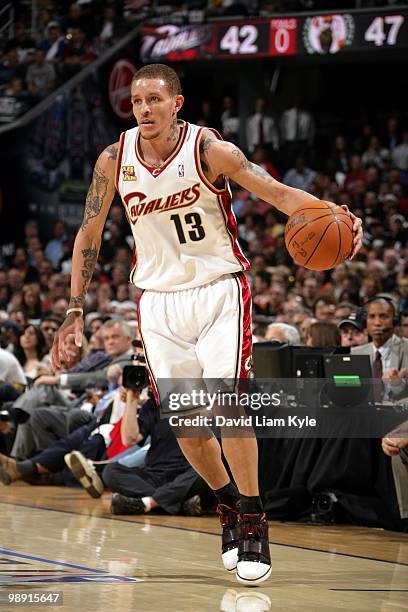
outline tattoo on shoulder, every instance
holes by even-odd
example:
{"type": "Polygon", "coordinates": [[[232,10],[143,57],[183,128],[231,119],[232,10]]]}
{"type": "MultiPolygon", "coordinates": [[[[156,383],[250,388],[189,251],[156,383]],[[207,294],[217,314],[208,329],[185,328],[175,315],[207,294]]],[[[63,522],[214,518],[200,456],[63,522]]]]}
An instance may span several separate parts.
{"type": "Polygon", "coordinates": [[[112,144],[105,149],[108,154],[108,159],[116,160],[117,158],[118,149],[118,145],[116,144],[112,144]]]}
{"type": "Polygon", "coordinates": [[[90,185],[86,199],[84,217],[82,222],[81,229],[84,230],[91,219],[97,216],[101,211],[106,194],[109,180],[97,164],[94,169],[91,185],[90,185]]]}
{"type": "Polygon", "coordinates": [[[202,155],[206,154],[211,147],[213,143],[217,141],[217,139],[213,133],[209,130],[204,130],[201,138],[199,148],[201,156],[202,155]]]}

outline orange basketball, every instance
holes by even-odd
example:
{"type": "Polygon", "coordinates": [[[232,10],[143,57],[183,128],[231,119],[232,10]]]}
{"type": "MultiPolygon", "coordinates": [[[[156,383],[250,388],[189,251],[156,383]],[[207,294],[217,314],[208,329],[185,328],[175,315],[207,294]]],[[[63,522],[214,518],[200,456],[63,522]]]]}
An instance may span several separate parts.
{"type": "Polygon", "coordinates": [[[352,251],[353,241],[352,221],[349,215],[341,207],[329,202],[317,200],[311,204],[298,209],[289,217],[285,229],[285,244],[291,256],[296,263],[310,270],[328,270],[343,262],[352,251]]]}

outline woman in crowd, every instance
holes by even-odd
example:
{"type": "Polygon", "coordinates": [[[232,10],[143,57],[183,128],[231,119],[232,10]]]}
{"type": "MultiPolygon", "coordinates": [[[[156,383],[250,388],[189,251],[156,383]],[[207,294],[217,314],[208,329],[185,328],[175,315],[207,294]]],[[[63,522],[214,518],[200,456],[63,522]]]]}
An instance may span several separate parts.
{"type": "Polygon", "coordinates": [[[24,329],[23,333],[19,338],[14,352],[22,367],[27,378],[34,379],[38,376],[41,361],[47,351],[45,338],[40,328],[29,323],[24,329]]]}
{"type": "Polygon", "coordinates": [[[333,323],[329,321],[317,321],[311,325],[308,334],[306,344],[310,347],[322,348],[329,347],[340,346],[341,342],[341,335],[337,326],[333,323]]]}
{"type": "Polygon", "coordinates": [[[23,286],[22,293],[22,299],[21,308],[25,314],[28,321],[37,323],[41,320],[43,315],[42,304],[39,286],[35,284],[28,284],[23,286]]]}

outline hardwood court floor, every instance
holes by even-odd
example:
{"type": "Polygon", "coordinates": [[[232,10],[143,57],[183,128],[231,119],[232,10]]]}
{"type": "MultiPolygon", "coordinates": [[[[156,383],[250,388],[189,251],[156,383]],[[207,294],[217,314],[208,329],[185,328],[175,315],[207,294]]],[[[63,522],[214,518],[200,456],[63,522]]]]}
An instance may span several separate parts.
{"type": "MultiPolygon", "coordinates": [[[[228,612],[289,611],[323,611],[397,612],[408,609],[408,535],[379,530],[348,527],[318,527],[273,523],[270,532],[274,569],[271,579],[256,588],[245,588],[220,566],[217,518],[213,517],[194,518],[151,515],[130,517],[110,516],[108,493],[100,500],[92,500],[82,490],[50,487],[32,487],[16,484],[0,488],[0,597],[6,592],[64,592],[63,612],[130,610],[161,612],[211,612],[221,610],[228,612]]],[[[20,609],[24,607],[0,603],[0,611],[20,609]]],[[[35,606],[37,610],[51,610],[49,606],[35,606]]]]}

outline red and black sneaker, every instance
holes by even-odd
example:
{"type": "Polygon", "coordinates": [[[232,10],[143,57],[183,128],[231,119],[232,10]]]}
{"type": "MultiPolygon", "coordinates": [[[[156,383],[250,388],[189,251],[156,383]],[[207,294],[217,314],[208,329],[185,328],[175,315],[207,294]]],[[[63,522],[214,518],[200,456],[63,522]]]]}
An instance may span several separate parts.
{"type": "Polygon", "coordinates": [[[222,559],[224,566],[228,571],[232,571],[237,567],[238,555],[238,549],[240,534],[240,527],[238,517],[239,507],[240,501],[238,500],[234,509],[224,504],[218,504],[216,511],[219,517],[221,525],[223,529],[222,536],[222,559]]]}
{"type": "Polygon", "coordinates": [[[238,552],[237,572],[236,575],[239,582],[251,585],[260,583],[267,579],[271,574],[272,570],[272,566],[269,547],[268,532],[268,524],[265,513],[260,514],[239,514],[239,521],[241,529],[238,552]]]}

